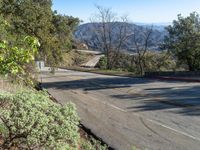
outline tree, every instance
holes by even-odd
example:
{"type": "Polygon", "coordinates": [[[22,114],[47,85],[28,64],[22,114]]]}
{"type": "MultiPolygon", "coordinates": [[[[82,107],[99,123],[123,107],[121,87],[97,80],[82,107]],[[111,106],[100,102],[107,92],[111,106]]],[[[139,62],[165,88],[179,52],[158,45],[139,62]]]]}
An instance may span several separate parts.
{"type": "Polygon", "coordinates": [[[178,61],[183,64],[187,64],[189,71],[193,71],[200,70],[200,18],[198,13],[194,12],[187,17],[184,17],[179,14],[178,16],[178,20],[173,20],[173,25],[167,26],[167,30],[169,34],[165,39],[164,48],[170,50],[172,54],[177,57],[178,61]]]}
{"type": "Polygon", "coordinates": [[[164,71],[173,71],[175,70],[177,66],[176,67],[176,62],[174,58],[173,60],[173,56],[167,51],[165,51],[159,52],[150,51],[146,53],[145,56],[146,63],[145,64],[145,71],[149,72],[164,71]]]}
{"type": "Polygon", "coordinates": [[[121,19],[118,19],[116,14],[112,12],[110,8],[105,8],[100,6],[96,6],[98,11],[91,20],[93,22],[95,35],[96,37],[96,44],[99,50],[105,52],[107,60],[106,62],[107,62],[106,68],[108,69],[112,69],[112,68],[118,57],[117,58],[119,52],[122,48],[123,45],[130,35],[128,31],[128,23],[127,17],[121,17],[121,19]],[[118,31],[120,32],[115,32],[118,31]]]}
{"type": "Polygon", "coordinates": [[[8,35],[7,31],[7,27],[8,25],[4,18],[0,15],[0,41],[5,40],[7,37],[7,33],[8,35]]]}
{"type": "Polygon", "coordinates": [[[76,26],[79,24],[79,20],[78,18],[74,18],[74,17],[57,14],[57,12],[54,12],[53,16],[53,20],[52,20],[54,27],[54,35],[59,41],[60,48],[62,51],[71,49],[72,47],[72,40],[71,42],[73,35],[73,31],[74,31],[76,26]]]}
{"type": "Polygon", "coordinates": [[[52,4],[52,0],[2,0],[2,6],[0,12],[4,17],[11,25],[11,31],[12,35],[16,36],[15,42],[22,37],[29,35],[29,36],[33,36],[38,38],[41,45],[39,49],[39,54],[37,59],[41,59],[45,60],[48,64],[52,66],[56,65],[61,62],[62,58],[62,49],[70,49],[70,45],[72,40],[71,34],[74,28],[78,23],[78,19],[76,18],[66,16],[58,15],[51,10],[52,4]]]}
{"type": "Polygon", "coordinates": [[[33,82],[30,80],[31,76],[31,72],[27,68],[32,64],[37,53],[38,48],[39,44],[38,40],[32,37],[27,37],[24,39],[24,43],[23,47],[10,46],[7,41],[0,42],[0,73],[1,75],[10,77],[16,80],[22,80],[29,84],[33,82]]]}
{"type": "Polygon", "coordinates": [[[52,54],[51,50],[53,43],[50,45],[52,38],[51,34],[52,24],[51,22],[52,18],[51,4],[51,0],[44,0],[40,1],[36,0],[1,0],[3,1],[2,5],[1,12],[7,21],[10,23],[12,31],[11,31],[13,35],[17,36],[17,39],[27,35],[34,36],[38,38],[41,44],[41,46],[39,50],[39,56],[43,59],[47,60],[47,56],[52,54]]]}
{"type": "Polygon", "coordinates": [[[16,40],[14,35],[11,34],[10,29],[11,28],[9,23],[3,18],[5,17],[0,16],[0,75],[11,79],[16,81],[25,81],[26,84],[32,84],[32,79],[33,75],[31,74],[35,71],[34,67],[35,68],[34,60],[38,53],[39,44],[38,39],[30,36],[26,36],[26,37],[22,39],[18,39],[18,42],[13,42],[16,40]]]}
{"type": "Polygon", "coordinates": [[[147,29],[143,31],[145,32],[139,33],[134,29],[133,34],[134,32],[133,37],[133,39],[135,51],[135,53],[132,57],[132,65],[133,63],[134,62],[138,68],[140,76],[141,75],[143,75],[145,71],[146,62],[146,58],[145,56],[149,49],[148,49],[151,42],[151,36],[153,27],[149,28],[145,28],[147,29]],[[141,38],[142,36],[142,40],[141,38]]]}

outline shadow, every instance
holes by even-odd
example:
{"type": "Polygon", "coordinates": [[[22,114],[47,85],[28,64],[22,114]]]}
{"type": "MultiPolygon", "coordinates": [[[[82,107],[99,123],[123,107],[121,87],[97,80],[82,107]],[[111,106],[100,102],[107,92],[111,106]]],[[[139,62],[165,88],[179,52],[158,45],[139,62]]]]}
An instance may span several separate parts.
{"type": "MultiPolygon", "coordinates": [[[[140,84],[144,84],[152,82],[156,82],[156,80],[151,80],[142,78],[138,78],[120,77],[116,77],[102,78],[102,77],[100,78],[81,79],[79,80],[62,81],[50,82],[46,83],[42,83],[42,85],[46,88],[53,88],[57,89],[70,90],[81,89],[85,91],[89,91],[107,89],[126,88],[130,87],[134,84],[135,85],[140,84]]],[[[45,77],[48,78],[50,77],[45,77]]],[[[45,79],[44,77],[43,80],[45,79]]]]}
{"type": "Polygon", "coordinates": [[[176,110],[173,112],[179,113],[183,115],[188,115],[195,116],[200,115],[200,85],[198,86],[185,86],[178,88],[172,88],[174,87],[166,88],[150,88],[144,89],[144,93],[129,94],[119,95],[112,95],[112,97],[117,98],[123,100],[127,100],[136,101],[137,103],[133,106],[126,107],[127,110],[130,111],[134,112],[145,111],[159,110],[168,109],[172,109],[176,110]]]}
{"type": "MultiPolygon", "coordinates": [[[[57,78],[58,81],[52,82],[43,83],[42,86],[46,88],[51,88],[65,90],[75,90],[79,89],[85,91],[94,91],[105,90],[123,88],[137,89],[141,84],[145,88],[141,91],[133,93],[119,92],[117,91],[115,95],[107,94],[110,92],[104,93],[108,96],[115,100],[127,105],[126,110],[134,112],[143,111],[147,111],[160,110],[178,108],[175,113],[180,113],[184,115],[200,115],[200,85],[187,86],[187,84],[180,87],[172,86],[183,82],[177,81],[162,81],[160,86],[157,84],[159,80],[150,79],[142,78],[118,77],[97,77],[95,78],[84,79],[65,81],[61,81],[57,78]],[[169,87],[165,87],[165,83],[174,83],[169,87]],[[150,83],[154,83],[154,81],[157,85],[155,88],[153,85],[147,86],[150,83]],[[134,103],[129,102],[135,102],[134,103]]],[[[50,80],[52,79],[47,79],[50,80]]]]}
{"type": "Polygon", "coordinates": [[[152,88],[144,89],[148,91],[155,90],[166,90],[173,89],[171,87],[169,88],[152,88]]]}

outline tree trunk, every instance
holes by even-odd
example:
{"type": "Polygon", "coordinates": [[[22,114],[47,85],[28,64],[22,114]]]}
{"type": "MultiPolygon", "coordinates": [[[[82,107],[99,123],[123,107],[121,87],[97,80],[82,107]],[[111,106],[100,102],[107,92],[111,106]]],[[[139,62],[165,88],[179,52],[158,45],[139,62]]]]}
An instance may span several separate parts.
{"type": "Polygon", "coordinates": [[[187,63],[189,71],[195,71],[195,66],[193,65],[191,60],[189,59],[187,59],[187,63]]]}
{"type": "Polygon", "coordinates": [[[107,51],[107,62],[106,69],[110,70],[111,69],[110,58],[110,54],[108,49],[107,51]]]}
{"type": "Polygon", "coordinates": [[[140,74],[142,77],[144,75],[144,71],[143,66],[141,62],[139,62],[140,74]]]}

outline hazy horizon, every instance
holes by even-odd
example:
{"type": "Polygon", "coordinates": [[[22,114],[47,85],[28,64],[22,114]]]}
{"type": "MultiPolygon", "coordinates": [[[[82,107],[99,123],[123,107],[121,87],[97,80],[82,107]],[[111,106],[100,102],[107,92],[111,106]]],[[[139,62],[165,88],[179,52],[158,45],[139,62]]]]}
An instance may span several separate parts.
{"type": "Polygon", "coordinates": [[[198,0],[164,0],[166,1],[160,0],[106,0],[75,0],[67,1],[53,0],[53,10],[57,10],[57,12],[61,14],[66,15],[77,17],[84,21],[84,23],[90,22],[89,19],[96,11],[95,5],[99,5],[105,7],[111,8],[113,12],[117,13],[119,15],[128,15],[129,18],[131,22],[143,23],[152,24],[161,24],[170,23],[174,20],[177,19],[177,14],[182,14],[183,16],[187,16],[192,12],[196,11],[196,12],[200,13],[200,1],[198,0]]]}

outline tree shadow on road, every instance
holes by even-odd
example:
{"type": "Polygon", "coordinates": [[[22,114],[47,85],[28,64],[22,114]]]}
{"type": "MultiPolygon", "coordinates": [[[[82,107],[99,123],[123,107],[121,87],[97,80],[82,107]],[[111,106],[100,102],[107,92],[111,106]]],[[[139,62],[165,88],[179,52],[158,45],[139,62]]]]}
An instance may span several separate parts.
{"type": "Polygon", "coordinates": [[[186,86],[179,88],[153,88],[149,89],[149,88],[144,89],[143,93],[132,94],[116,95],[111,96],[113,97],[122,100],[134,100],[136,101],[136,105],[125,107],[129,111],[137,112],[142,111],[146,111],[167,110],[173,109],[173,112],[183,114],[181,115],[199,116],[200,114],[200,85],[198,86],[186,86]],[[177,108],[179,109],[175,109],[173,108],[177,108]]]}
{"type": "MultiPolygon", "coordinates": [[[[44,87],[49,88],[61,89],[68,90],[72,89],[70,90],[82,89],[86,91],[100,90],[107,89],[125,88],[129,87],[133,84],[137,85],[138,84],[144,84],[152,82],[157,82],[154,80],[150,80],[142,78],[136,78],[120,77],[116,77],[102,78],[102,77],[100,78],[81,79],[79,80],[61,81],[52,82],[42,83],[44,87]]],[[[44,77],[43,79],[45,79],[44,77]]]]}
{"type": "MultiPolygon", "coordinates": [[[[168,87],[154,87],[148,88],[148,86],[142,91],[137,92],[133,93],[122,93],[124,94],[119,93],[114,95],[107,95],[116,100],[122,101],[124,103],[128,103],[125,101],[129,102],[133,100],[136,105],[131,103],[126,109],[129,111],[148,111],[169,109],[178,108],[176,112],[184,115],[188,115],[195,116],[200,115],[200,85],[190,86],[185,85],[180,88],[168,87]]],[[[136,87],[140,85],[147,86],[145,85],[149,83],[158,82],[158,80],[153,80],[141,78],[116,77],[115,77],[98,77],[94,78],[84,79],[65,81],[61,80],[62,81],[49,82],[41,84],[46,88],[51,88],[65,90],[75,90],[80,89],[84,91],[90,91],[107,90],[112,89],[125,88],[136,87]]],[[[179,83],[181,82],[169,81],[163,81],[162,84],[169,83],[179,83]]]]}

